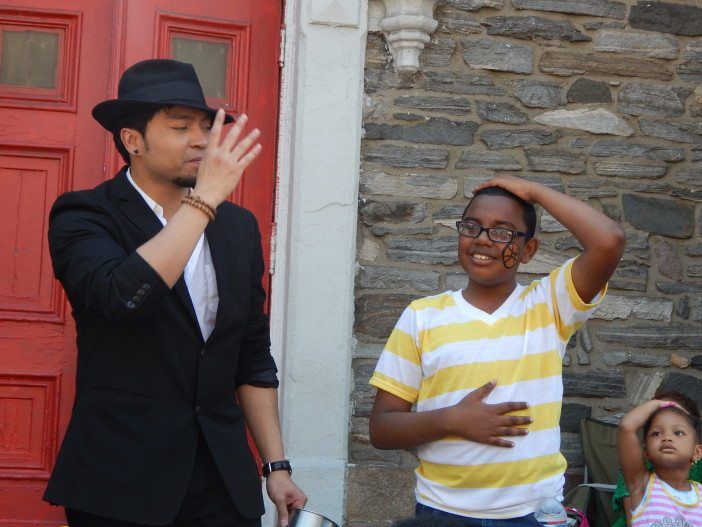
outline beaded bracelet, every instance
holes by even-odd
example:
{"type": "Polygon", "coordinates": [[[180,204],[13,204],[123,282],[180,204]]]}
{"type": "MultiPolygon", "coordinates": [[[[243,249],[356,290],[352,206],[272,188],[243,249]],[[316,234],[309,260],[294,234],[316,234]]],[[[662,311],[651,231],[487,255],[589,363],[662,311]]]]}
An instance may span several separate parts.
{"type": "Polygon", "coordinates": [[[187,197],[202,205],[206,207],[212,215],[215,218],[217,214],[217,210],[199,197],[196,194],[190,193],[187,197]]]}
{"type": "Polygon", "coordinates": [[[189,196],[182,198],[181,203],[189,205],[201,211],[208,216],[209,220],[212,221],[215,219],[216,211],[212,207],[201,201],[196,200],[189,196]]]}

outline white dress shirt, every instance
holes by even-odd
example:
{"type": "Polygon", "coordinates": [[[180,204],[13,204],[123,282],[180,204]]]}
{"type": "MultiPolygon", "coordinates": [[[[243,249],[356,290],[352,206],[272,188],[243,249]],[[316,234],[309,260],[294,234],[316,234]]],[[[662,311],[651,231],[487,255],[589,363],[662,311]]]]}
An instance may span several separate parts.
{"type": "MultiPolygon", "coordinates": [[[[185,282],[194,307],[197,318],[204,340],[207,340],[215,325],[219,298],[215,272],[207,239],[203,231],[186,265],[183,273],[185,282]]],[[[134,181],[128,168],[126,174],[129,181],[139,193],[146,203],[163,225],[168,225],[163,213],[163,208],[142,190],[134,181]]]]}

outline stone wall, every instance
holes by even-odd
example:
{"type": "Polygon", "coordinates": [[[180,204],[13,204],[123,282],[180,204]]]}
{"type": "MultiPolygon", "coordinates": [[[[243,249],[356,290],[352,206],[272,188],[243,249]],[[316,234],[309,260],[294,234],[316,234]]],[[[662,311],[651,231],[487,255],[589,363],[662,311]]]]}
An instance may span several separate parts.
{"type": "MultiPolygon", "coordinates": [[[[449,225],[460,216],[475,183],[504,173],[538,181],[586,201],[622,224],[629,236],[625,256],[611,282],[606,301],[593,320],[570,341],[564,363],[563,450],[569,462],[568,481],[571,485],[583,474],[577,423],[585,415],[615,422],[630,406],[648,398],[661,383],[689,391],[702,403],[700,376],[702,365],[702,115],[702,3],[698,0],[669,3],[599,0],[448,0],[434,11],[440,25],[422,55],[420,72],[410,78],[395,74],[382,34],[368,34],[366,57],[366,100],[360,188],[354,370],[349,458],[347,518],[348,525],[385,525],[412,512],[414,453],[406,451],[376,451],[368,442],[368,416],[375,391],[367,384],[385,340],[403,308],[414,298],[464,286],[466,280],[457,263],[456,233],[449,225]]],[[[541,248],[536,258],[521,269],[520,280],[530,282],[577,253],[578,243],[550,214],[540,214],[541,248]]]]}

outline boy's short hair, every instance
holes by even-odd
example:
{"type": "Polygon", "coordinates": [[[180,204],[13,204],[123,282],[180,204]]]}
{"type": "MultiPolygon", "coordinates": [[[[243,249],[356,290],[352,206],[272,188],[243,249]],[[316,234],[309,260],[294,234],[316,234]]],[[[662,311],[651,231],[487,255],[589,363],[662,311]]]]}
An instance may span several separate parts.
{"type": "Polygon", "coordinates": [[[660,408],[653,412],[646,421],[643,427],[643,436],[646,437],[654,419],[658,414],[664,410],[671,410],[675,411],[687,419],[690,425],[694,429],[698,442],[701,435],[700,422],[700,412],[697,403],[693,400],[680,392],[669,390],[658,390],[653,397],[655,399],[676,402],[684,411],[672,406],[660,408]]]}
{"type": "Polygon", "coordinates": [[[126,128],[136,130],[144,137],[147,128],[148,122],[160,111],[170,107],[150,105],[145,105],[130,112],[130,114],[121,118],[116,122],[112,131],[113,140],[117,150],[120,155],[127,164],[130,164],[130,155],[123,143],[121,136],[121,129],[126,128]]]}
{"type": "Polygon", "coordinates": [[[512,198],[514,200],[522,207],[523,213],[522,218],[525,224],[529,239],[531,237],[535,234],[536,228],[536,210],[533,204],[523,199],[509,191],[500,187],[494,187],[487,187],[479,191],[473,196],[464,209],[462,217],[464,217],[470,206],[475,198],[482,195],[501,196],[512,198]]]}

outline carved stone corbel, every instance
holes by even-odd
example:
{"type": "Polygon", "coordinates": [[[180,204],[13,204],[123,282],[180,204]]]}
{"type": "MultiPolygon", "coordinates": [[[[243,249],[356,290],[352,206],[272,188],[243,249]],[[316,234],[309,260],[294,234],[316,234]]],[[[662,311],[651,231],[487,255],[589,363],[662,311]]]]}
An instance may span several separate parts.
{"type": "Polygon", "coordinates": [[[419,57],[426,44],[430,41],[430,35],[436,28],[438,23],[433,16],[434,7],[444,0],[370,0],[369,7],[369,31],[382,31],[385,35],[388,46],[393,58],[394,68],[401,74],[415,74],[419,68],[419,57]]]}

